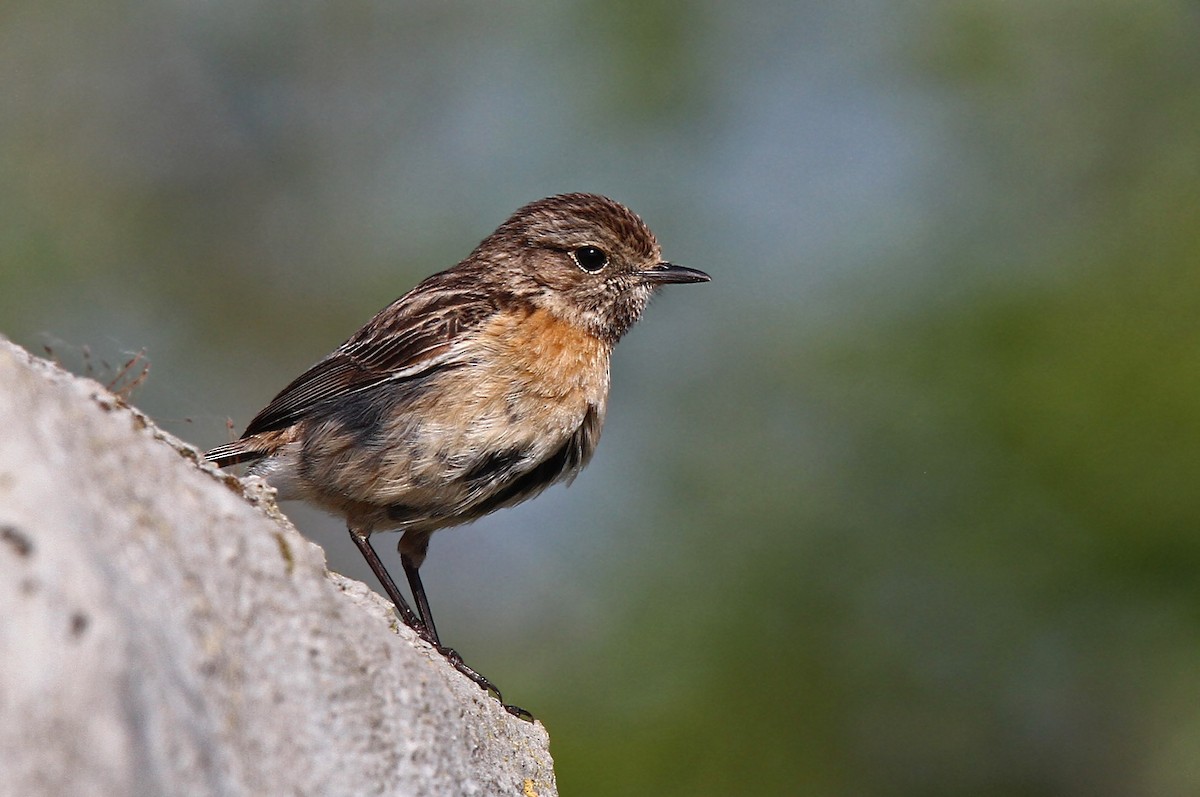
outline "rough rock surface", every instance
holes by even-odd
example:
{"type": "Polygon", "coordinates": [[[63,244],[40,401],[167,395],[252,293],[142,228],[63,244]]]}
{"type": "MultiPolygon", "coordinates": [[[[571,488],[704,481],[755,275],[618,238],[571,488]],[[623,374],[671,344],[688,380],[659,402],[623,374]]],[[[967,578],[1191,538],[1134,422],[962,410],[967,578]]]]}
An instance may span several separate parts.
{"type": "Polygon", "coordinates": [[[0,795],[554,795],[557,789],[545,729],[511,716],[395,620],[388,603],[361,584],[328,572],[322,550],[298,534],[257,480],[240,481],[203,463],[197,451],[158,429],[144,416],[91,380],[72,376],[0,338],[0,795]]]}

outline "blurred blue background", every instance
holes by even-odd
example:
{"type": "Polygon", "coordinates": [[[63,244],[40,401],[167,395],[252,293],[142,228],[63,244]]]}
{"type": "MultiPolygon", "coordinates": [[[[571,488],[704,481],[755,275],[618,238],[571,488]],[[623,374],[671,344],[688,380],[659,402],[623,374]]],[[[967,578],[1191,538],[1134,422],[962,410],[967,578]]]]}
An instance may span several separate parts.
{"type": "MultiPolygon", "coordinates": [[[[0,333],[106,382],[142,348],[152,369],[131,399],[171,431],[204,448],[229,440],[277,390],[423,276],[453,264],[523,202],[560,191],[600,191],[630,205],[656,230],[668,258],[712,273],[711,285],[668,289],[617,351],[608,426],[594,463],[571,488],[435,537],[425,575],[444,638],[548,726],[563,794],[1196,795],[1200,781],[1200,5],[1166,0],[793,3],[643,2],[108,2],[13,0],[0,17],[0,333]]],[[[367,577],[339,521],[292,505],[298,527],[327,548],[332,569],[367,577]]]]}

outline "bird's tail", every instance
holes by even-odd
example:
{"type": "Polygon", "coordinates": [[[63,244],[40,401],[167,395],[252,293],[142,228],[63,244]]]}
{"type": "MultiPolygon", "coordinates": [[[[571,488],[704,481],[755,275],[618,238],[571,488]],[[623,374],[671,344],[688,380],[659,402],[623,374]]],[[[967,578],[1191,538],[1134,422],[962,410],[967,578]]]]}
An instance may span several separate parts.
{"type": "Polygon", "coordinates": [[[256,461],[266,456],[271,452],[270,448],[263,445],[263,441],[251,437],[241,439],[216,447],[205,454],[206,459],[221,468],[236,464],[256,461]]]}

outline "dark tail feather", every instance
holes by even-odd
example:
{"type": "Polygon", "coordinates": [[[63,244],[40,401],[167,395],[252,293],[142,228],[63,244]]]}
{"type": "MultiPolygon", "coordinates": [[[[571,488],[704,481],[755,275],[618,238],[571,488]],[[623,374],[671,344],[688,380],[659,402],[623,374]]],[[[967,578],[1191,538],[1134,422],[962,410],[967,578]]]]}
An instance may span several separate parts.
{"type": "Polygon", "coordinates": [[[222,468],[231,465],[247,462],[252,462],[267,456],[268,452],[258,447],[262,443],[251,439],[242,439],[216,447],[205,454],[205,458],[209,461],[222,468]]]}

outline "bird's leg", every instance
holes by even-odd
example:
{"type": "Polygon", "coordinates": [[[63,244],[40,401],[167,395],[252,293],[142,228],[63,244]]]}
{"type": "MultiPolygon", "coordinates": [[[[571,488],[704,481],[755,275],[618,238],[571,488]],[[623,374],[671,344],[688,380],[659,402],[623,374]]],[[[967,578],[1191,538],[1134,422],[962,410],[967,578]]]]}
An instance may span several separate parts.
{"type": "Polygon", "coordinates": [[[428,548],[429,535],[414,535],[409,531],[402,538],[398,547],[401,555],[401,562],[424,628],[428,635],[426,639],[460,672],[485,691],[492,693],[508,712],[523,719],[533,720],[532,714],[525,709],[505,703],[499,689],[484,676],[465,664],[460,654],[452,648],[441,643],[433,621],[427,597],[419,572],[428,548]]]}
{"type": "Polygon", "coordinates": [[[421,621],[429,633],[431,642],[436,646],[441,647],[440,639],[432,618],[428,600],[419,573],[419,569],[424,559],[428,544],[427,535],[415,545],[407,540],[402,540],[400,546],[401,562],[412,594],[416,604],[416,609],[421,621]]]}
{"type": "Polygon", "coordinates": [[[404,623],[424,638],[428,639],[428,633],[421,619],[413,612],[375,551],[369,540],[369,534],[352,526],[349,529],[350,535],[384,589],[404,623]]]}
{"type": "Polygon", "coordinates": [[[411,540],[406,547],[403,538],[401,545],[401,559],[420,614],[414,613],[370,543],[369,534],[350,526],[350,534],[395,607],[402,620],[420,636],[440,653],[459,671],[483,689],[494,694],[503,703],[501,693],[490,681],[464,663],[460,655],[453,649],[441,644],[433,624],[428,602],[418,571],[428,545],[428,535],[416,538],[416,547],[411,540]]]}

